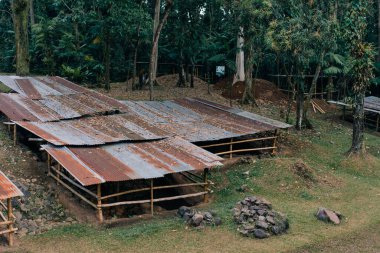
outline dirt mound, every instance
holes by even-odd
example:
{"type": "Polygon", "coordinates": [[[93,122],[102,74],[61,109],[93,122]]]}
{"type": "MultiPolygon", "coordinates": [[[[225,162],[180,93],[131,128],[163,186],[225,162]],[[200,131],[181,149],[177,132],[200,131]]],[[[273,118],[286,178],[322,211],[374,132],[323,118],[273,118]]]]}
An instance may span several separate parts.
{"type": "MultiPolygon", "coordinates": [[[[159,86],[172,87],[176,87],[178,82],[179,78],[178,74],[170,74],[172,75],[167,75],[161,76],[156,79],[159,86]]],[[[199,78],[195,77],[194,78],[194,86],[196,87],[203,86],[207,86],[208,84],[208,83],[199,78]]],[[[188,84],[189,86],[189,83],[188,84]]]]}
{"type": "Polygon", "coordinates": [[[313,169],[312,169],[306,164],[302,161],[297,161],[293,166],[293,170],[295,174],[296,174],[302,178],[306,181],[311,182],[315,182],[317,181],[315,176],[314,173],[313,169]]]}
{"type": "MultiPolygon", "coordinates": [[[[287,101],[287,96],[278,89],[275,84],[266,80],[260,79],[255,79],[253,91],[255,98],[262,100],[266,102],[270,102],[277,103],[281,105],[286,105],[287,101]]],[[[214,87],[216,89],[224,89],[224,92],[222,94],[225,98],[240,99],[242,98],[245,88],[244,82],[238,82],[234,84],[231,91],[229,86],[230,82],[228,78],[226,78],[217,83],[214,87]]]]}

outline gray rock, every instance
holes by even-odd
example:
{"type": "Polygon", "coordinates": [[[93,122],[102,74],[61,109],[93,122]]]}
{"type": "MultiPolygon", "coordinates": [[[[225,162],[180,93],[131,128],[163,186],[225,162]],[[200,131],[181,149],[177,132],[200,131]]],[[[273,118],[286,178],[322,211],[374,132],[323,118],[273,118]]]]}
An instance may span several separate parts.
{"type": "Polygon", "coordinates": [[[191,219],[191,225],[192,225],[196,227],[200,226],[202,223],[203,222],[203,218],[204,218],[202,214],[196,213],[191,219]]]}
{"type": "Polygon", "coordinates": [[[263,230],[261,229],[256,229],[253,231],[253,235],[257,238],[260,239],[264,239],[269,237],[270,235],[263,230]]]}
{"type": "Polygon", "coordinates": [[[214,224],[217,226],[218,226],[222,225],[222,221],[220,217],[216,217],[214,220],[214,224]]]}
{"type": "Polygon", "coordinates": [[[266,230],[268,229],[269,225],[264,221],[259,220],[259,221],[256,222],[256,227],[259,228],[266,230]]]}

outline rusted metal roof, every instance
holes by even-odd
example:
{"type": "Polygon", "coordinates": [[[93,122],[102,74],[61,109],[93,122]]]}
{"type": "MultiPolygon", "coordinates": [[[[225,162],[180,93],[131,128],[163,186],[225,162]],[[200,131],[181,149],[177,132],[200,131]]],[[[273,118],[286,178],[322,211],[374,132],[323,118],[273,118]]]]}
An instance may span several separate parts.
{"type": "Polygon", "coordinates": [[[365,109],[370,109],[368,110],[374,111],[380,113],[380,99],[379,97],[371,96],[369,97],[367,97],[366,96],[364,105],[365,109]]]}
{"type": "Polygon", "coordinates": [[[17,121],[39,121],[44,122],[78,118],[85,116],[106,113],[114,113],[120,110],[119,109],[108,105],[104,102],[88,94],[77,94],[54,96],[47,96],[42,99],[34,100],[19,94],[12,93],[8,94],[0,93],[0,111],[4,113],[10,120],[17,121]]]}
{"type": "Polygon", "coordinates": [[[50,143],[60,146],[65,145],[81,146],[102,145],[108,143],[114,143],[124,141],[131,141],[154,140],[162,139],[168,137],[169,135],[160,129],[132,115],[124,114],[116,114],[118,115],[99,116],[89,117],[78,119],[53,122],[37,122],[15,121],[16,124],[50,143]]]}
{"type": "Polygon", "coordinates": [[[47,107],[36,100],[32,100],[21,95],[12,93],[10,94],[6,94],[0,93],[0,111],[7,116],[10,120],[17,121],[57,121],[63,118],[63,117],[47,107]]]}
{"type": "Polygon", "coordinates": [[[4,200],[10,198],[16,197],[23,196],[23,194],[10,180],[1,170],[0,173],[0,200],[4,200]]]}
{"type": "Polygon", "coordinates": [[[7,76],[0,76],[0,81],[15,92],[26,98],[33,100],[37,100],[46,106],[54,110],[59,114],[61,114],[61,118],[66,119],[74,118],[84,116],[89,114],[98,113],[118,111],[125,112],[129,109],[122,103],[114,99],[97,92],[75,84],[67,80],[60,77],[29,77],[7,76]]]}
{"type": "Polygon", "coordinates": [[[287,128],[291,127],[290,125],[255,114],[238,109],[227,107],[222,105],[199,99],[184,98],[171,101],[140,101],[136,102],[130,101],[125,101],[125,104],[139,117],[147,121],[151,122],[157,127],[167,132],[176,134],[189,141],[194,142],[208,141],[217,140],[242,136],[268,131],[280,128],[287,128]]]}
{"type": "Polygon", "coordinates": [[[108,145],[97,147],[58,147],[50,145],[44,145],[41,147],[45,150],[56,160],[78,181],[85,186],[108,182],[125,181],[129,180],[158,178],[166,175],[180,172],[202,170],[205,168],[212,168],[223,165],[220,163],[223,159],[178,137],[163,140],[137,143],[128,143],[108,145]]]}

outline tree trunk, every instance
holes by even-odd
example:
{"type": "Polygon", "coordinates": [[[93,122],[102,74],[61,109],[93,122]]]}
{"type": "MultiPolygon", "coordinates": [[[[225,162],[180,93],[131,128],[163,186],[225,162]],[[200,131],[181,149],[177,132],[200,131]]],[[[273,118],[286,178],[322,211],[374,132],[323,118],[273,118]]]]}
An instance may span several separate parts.
{"type": "Polygon", "coordinates": [[[138,48],[136,45],[134,52],[133,68],[133,72],[132,85],[132,89],[135,89],[136,87],[135,81],[137,74],[137,60],[138,52],[138,48]]]}
{"type": "Polygon", "coordinates": [[[195,60],[191,59],[191,72],[190,83],[190,87],[193,88],[194,88],[194,76],[195,66],[194,61],[195,60]]]}
{"type": "Polygon", "coordinates": [[[104,54],[105,74],[105,88],[108,92],[110,89],[110,35],[108,31],[106,31],[105,38],[104,50],[104,54]]]}
{"type": "Polygon", "coordinates": [[[296,129],[298,130],[302,130],[304,111],[304,78],[301,76],[296,78],[298,79],[297,86],[298,86],[297,93],[297,99],[296,118],[296,129]]]}
{"type": "Polygon", "coordinates": [[[378,18],[378,54],[377,61],[380,62],[380,0],[377,1],[378,5],[378,12],[377,10],[378,18]]]}
{"type": "Polygon", "coordinates": [[[245,81],[245,72],[244,65],[245,67],[244,60],[244,49],[243,51],[244,43],[244,39],[242,36],[243,28],[240,28],[239,35],[238,33],[237,40],[237,44],[236,63],[236,73],[234,77],[233,84],[240,81],[245,81]]]}
{"type": "Polygon", "coordinates": [[[150,100],[153,100],[153,86],[156,78],[155,75],[154,71],[156,56],[158,52],[158,43],[161,31],[163,27],[163,26],[167,19],[171,9],[173,5],[173,0],[166,0],[166,5],[163,17],[158,25],[158,26],[155,32],[152,45],[151,55],[149,67],[149,78],[150,96],[150,100]]]}
{"type": "Polygon", "coordinates": [[[253,54],[253,49],[251,45],[248,49],[246,53],[245,66],[245,88],[242,99],[242,103],[245,104],[255,104],[255,100],[253,96],[252,90],[253,86],[252,84],[253,80],[252,73],[253,75],[253,58],[252,60],[253,54]]]}
{"type": "MultiPolygon", "coordinates": [[[[153,32],[153,40],[158,28],[160,21],[161,2],[161,0],[156,0],[155,3],[154,15],[153,32]]],[[[153,70],[153,80],[155,81],[157,76],[158,60],[158,48],[154,53],[153,70]]]]}
{"type": "Polygon", "coordinates": [[[29,51],[28,30],[28,26],[29,4],[29,0],[12,0],[12,14],[13,18],[15,35],[16,53],[16,74],[20,76],[24,76],[29,74],[29,51]]]}
{"type": "Polygon", "coordinates": [[[35,23],[35,19],[34,8],[34,0],[29,0],[30,6],[30,23],[32,27],[35,23]]]}
{"type": "Polygon", "coordinates": [[[351,154],[359,154],[364,152],[365,151],[364,146],[364,102],[365,92],[355,95],[354,101],[355,99],[353,110],[354,108],[353,115],[353,132],[352,145],[350,151],[351,154]]]}
{"type": "Polygon", "coordinates": [[[328,83],[327,88],[328,92],[327,96],[327,100],[330,101],[333,99],[333,91],[334,87],[333,78],[334,77],[330,76],[328,78],[328,83]]]}
{"type": "Polygon", "coordinates": [[[178,79],[177,86],[180,87],[185,87],[186,80],[185,79],[185,72],[183,62],[183,53],[182,48],[181,46],[179,56],[178,73],[178,79]]]}
{"type": "Polygon", "coordinates": [[[309,109],[311,105],[311,101],[312,95],[316,89],[317,85],[321,70],[323,60],[324,56],[324,52],[322,52],[320,56],[320,58],[315,71],[311,86],[310,87],[308,94],[306,96],[306,100],[304,104],[304,108],[303,111],[304,115],[303,116],[303,120],[307,128],[311,128],[313,127],[310,121],[309,121],[307,113],[308,113],[308,109],[309,109]]]}

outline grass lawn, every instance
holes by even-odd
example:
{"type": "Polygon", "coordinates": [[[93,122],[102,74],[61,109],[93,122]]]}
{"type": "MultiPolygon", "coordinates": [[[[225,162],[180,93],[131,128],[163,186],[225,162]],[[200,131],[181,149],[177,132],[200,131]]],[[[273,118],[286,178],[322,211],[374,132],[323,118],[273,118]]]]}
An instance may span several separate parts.
{"type": "Polygon", "coordinates": [[[379,244],[380,236],[380,135],[367,134],[365,143],[368,149],[368,156],[361,158],[346,158],[345,153],[350,146],[351,132],[350,127],[326,120],[317,119],[313,121],[317,129],[299,134],[294,132],[284,133],[281,142],[286,143],[277,157],[257,159],[253,163],[236,165],[227,170],[214,171],[211,178],[216,184],[211,203],[203,208],[215,210],[222,218],[224,223],[219,227],[209,227],[203,230],[187,229],[181,220],[175,217],[157,218],[127,226],[114,228],[93,227],[85,224],[62,227],[38,236],[29,236],[22,239],[12,252],[190,252],[340,252],[380,252],[379,244]],[[263,240],[242,237],[238,233],[232,219],[231,209],[237,201],[249,195],[262,196],[271,201],[275,210],[288,214],[290,222],[290,229],[287,234],[263,240]],[[320,205],[344,213],[345,219],[341,225],[336,226],[317,221],[314,214],[320,205]],[[370,245],[365,244],[361,250],[350,251],[340,244],[356,245],[355,238],[362,238],[374,242],[370,245]],[[293,168],[296,162],[305,163],[309,169],[303,174],[293,168]],[[243,185],[247,185],[250,191],[245,193],[236,190],[243,185]],[[243,173],[249,171],[249,176],[243,173]]]}

